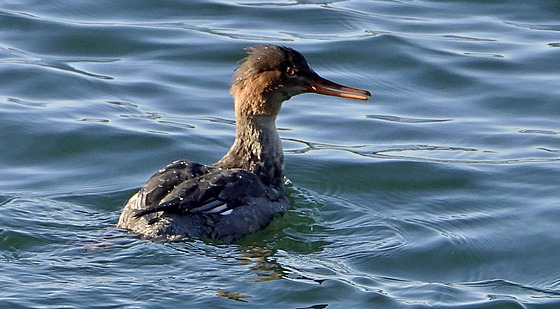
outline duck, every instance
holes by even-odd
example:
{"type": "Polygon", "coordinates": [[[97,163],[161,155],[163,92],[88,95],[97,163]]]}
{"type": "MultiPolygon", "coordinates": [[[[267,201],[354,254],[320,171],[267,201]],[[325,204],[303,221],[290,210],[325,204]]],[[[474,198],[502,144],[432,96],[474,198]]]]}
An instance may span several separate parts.
{"type": "Polygon", "coordinates": [[[285,187],[284,156],[280,137],[276,125],[276,119],[284,102],[294,96],[305,93],[313,93],[359,100],[368,100],[371,96],[370,92],[341,85],[321,77],[311,68],[302,54],[289,47],[266,44],[246,48],[246,56],[235,71],[230,93],[234,99],[236,133],[233,144],[227,153],[215,163],[207,165],[187,160],[178,160],[161,169],[148,179],[144,186],[127,201],[118,220],[117,227],[128,230],[144,239],[178,241],[196,237],[213,239],[225,243],[235,243],[244,236],[262,230],[276,217],[287,211],[290,207],[285,187]]]}

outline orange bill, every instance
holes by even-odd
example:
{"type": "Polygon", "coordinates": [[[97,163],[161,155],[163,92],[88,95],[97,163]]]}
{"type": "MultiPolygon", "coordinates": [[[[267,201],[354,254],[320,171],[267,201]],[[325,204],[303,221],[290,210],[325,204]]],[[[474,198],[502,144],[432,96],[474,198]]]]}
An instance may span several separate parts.
{"type": "Polygon", "coordinates": [[[368,100],[371,96],[370,92],[363,90],[358,89],[344,86],[330,81],[317,75],[315,80],[305,87],[308,92],[326,95],[335,96],[352,99],[363,100],[368,100]]]}

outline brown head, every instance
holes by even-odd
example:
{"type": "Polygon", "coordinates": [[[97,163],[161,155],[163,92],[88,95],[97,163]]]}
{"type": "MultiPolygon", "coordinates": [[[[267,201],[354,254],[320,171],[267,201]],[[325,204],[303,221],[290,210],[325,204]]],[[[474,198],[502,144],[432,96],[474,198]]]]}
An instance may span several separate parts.
{"type": "Polygon", "coordinates": [[[261,45],[247,48],[247,56],[242,61],[241,65],[236,70],[230,92],[235,98],[236,117],[265,116],[276,116],[280,109],[282,102],[296,95],[308,92],[354,99],[365,100],[370,98],[370,92],[343,86],[322,78],[309,67],[305,58],[299,52],[287,47],[271,45],[261,45]]]}

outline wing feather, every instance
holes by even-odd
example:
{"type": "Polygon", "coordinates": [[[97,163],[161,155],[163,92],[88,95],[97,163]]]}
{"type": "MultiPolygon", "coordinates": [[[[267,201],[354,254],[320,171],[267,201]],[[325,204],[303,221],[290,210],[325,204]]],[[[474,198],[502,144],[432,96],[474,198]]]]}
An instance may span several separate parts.
{"type": "Polygon", "coordinates": [[[189,214],[188,213],[229,215],[239,206],[248,204],[250,199],[262,197],[272,200],[280,199],[280,191],[265,186],[256,174],[242,169],[223,169],[185,161],[177,161],[156,173],[139,192],[139,197],[142,201],[140,209],[136,209],[134,216],[138,217],[148,214],[161,211],[171,213],[189,214]]]}

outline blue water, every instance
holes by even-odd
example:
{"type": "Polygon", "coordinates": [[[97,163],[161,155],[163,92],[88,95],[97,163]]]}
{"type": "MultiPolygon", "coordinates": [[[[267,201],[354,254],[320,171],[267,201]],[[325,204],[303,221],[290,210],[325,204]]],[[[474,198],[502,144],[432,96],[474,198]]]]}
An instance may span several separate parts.
{"type": "Polygon", "coordinates": [[[560,47],[560,4],[556,1],[238,1],[63,1],[3,0],[0,9],[0,308],[163,308],[200,306],[206,308],[549,308],[560,307],[560,47]],[[197,239],[176,243],[145,242],[114,228],[124,202],[157,170],[173,160],[186,158],[212,164],[228,150],[234,135],[232,98],[227,95],[231,76],[246,46],[262,43],[284,44],[303,52],[316,72],[331,80],[373,92],[369,102],[305,94],[286,102],[277,122],[285,148],[289,195],[293,208],[262,231],[244,238],[239,244],[225,245],[197,239]]]}

